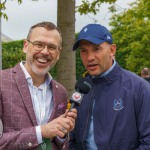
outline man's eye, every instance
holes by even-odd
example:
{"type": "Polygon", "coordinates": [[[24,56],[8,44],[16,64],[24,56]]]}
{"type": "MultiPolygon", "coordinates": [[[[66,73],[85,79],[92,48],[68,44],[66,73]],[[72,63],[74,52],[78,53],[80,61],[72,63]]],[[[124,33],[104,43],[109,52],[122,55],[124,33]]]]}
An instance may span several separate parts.
{"type": "Polygon", "coordinates": [[[86,52],[86,50],[84,49],[80,49],[80,52],[86,52]]]}
{"type": "Polygon", "coordinates": [[[48,45],[48,49],[53,50],[57,50],[57,46],[53,45],[48,45]]]}
{"type": "Polygon", "coordinates": [[[41,48],[42,46],[43,48],[43,44],[39,43],[38,43],[33,44],[37,47],[41,48]]]}

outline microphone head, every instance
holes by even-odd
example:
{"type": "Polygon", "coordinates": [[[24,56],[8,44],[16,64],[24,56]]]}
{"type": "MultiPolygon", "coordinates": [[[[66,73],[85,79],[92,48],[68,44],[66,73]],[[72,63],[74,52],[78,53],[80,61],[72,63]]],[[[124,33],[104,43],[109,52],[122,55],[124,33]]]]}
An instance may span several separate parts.
{"type": "Polygon", "coordinates": [[[75,86],[75,90],[81,93],[86,94],[89,92],[92,86],[92,83],[90,79],[85,77],[80,78],[78,81],[77,81],[75,86]]]}

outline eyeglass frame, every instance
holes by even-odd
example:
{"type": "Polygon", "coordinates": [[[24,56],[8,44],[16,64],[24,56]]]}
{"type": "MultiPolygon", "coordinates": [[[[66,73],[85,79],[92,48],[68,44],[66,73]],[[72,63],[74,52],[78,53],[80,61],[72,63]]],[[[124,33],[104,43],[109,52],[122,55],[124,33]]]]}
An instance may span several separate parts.
{"type": "Polygon", "coordinates": [[[61,49],[62,48],[57,45],[51,43],[42,42],[42,41],[34,41],[34,42],[31,42],[30,40],[27,39],[27,40],[30,43],[33,44],[33,47],[36,51],[39,51],[39,52],[42,51],[45,48],[45,46],[47,46],[47,49],[49,52],[54,52],[61,49]],[[39,50],[39,49],[37,49],[37,47],[35,46],[35,42],[39,42],[40,44],[43,44],[43,46],[42,49],[39,50]],[[55,46],[56,48],[53,48],[47,45],[55,46]],[[36,48],[35,48],[36,47],[36,48]]]}

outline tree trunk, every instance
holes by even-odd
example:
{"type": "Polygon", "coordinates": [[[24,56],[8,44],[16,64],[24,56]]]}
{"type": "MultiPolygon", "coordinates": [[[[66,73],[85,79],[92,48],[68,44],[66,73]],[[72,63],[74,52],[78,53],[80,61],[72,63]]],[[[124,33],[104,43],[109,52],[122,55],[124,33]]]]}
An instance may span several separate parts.
{"type": "Polygon", "coordinates": [[[74,89],[76,80],[76,76],[75,57],[75,52],[72,51],[72,47],[75,39],[75,0],[58,0],[58,2],[57,7],[58,5],[57,11],[58,9],[57,16],[57,25],[60,29],[62,33],[62,37],[63,41],[62,44],[62,50],[60,58],[57,64],[56,70],[57,74],[56,76],[57,80],[58,81],[63,85],[65,86],[68,91],[68,96],[69,98],[71,94],[74,89]]]}

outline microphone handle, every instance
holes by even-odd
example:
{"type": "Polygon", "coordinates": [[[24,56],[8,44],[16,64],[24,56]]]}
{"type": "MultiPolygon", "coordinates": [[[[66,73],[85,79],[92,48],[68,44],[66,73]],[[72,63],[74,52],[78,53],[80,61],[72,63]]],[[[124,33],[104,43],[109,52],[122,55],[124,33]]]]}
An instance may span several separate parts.
{"type": "Polygon", "coordinates": [[[68,112],[72,111],[70,110],[75,107],[75,102],[72,102],[70,108],[68,112]]]}

